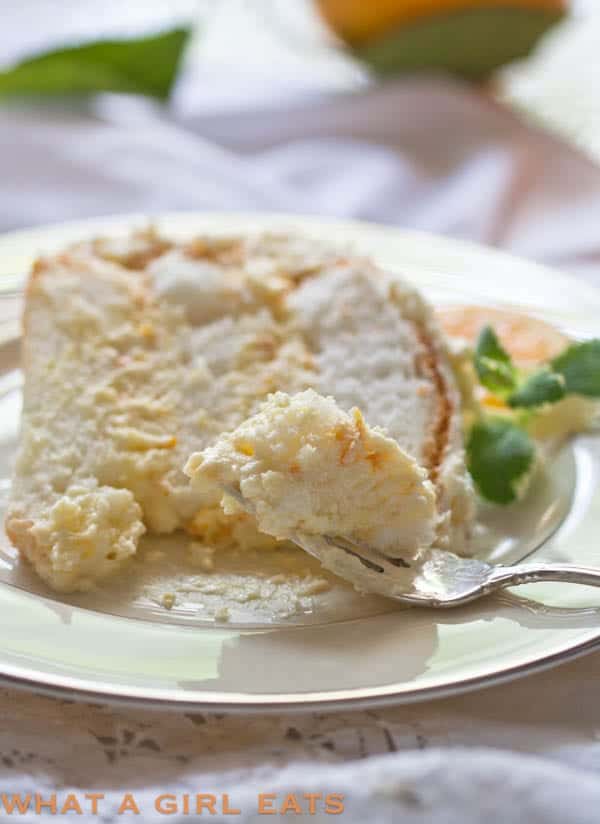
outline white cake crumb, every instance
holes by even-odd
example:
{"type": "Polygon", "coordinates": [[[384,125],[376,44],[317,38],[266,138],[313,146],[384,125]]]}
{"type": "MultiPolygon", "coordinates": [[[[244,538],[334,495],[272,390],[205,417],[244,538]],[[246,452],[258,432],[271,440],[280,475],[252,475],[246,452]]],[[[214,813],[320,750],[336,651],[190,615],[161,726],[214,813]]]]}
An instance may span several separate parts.
{"type": "Polygon", "coordinates": [[[235,600],[239,603],[248,603],[248,602],[261,599],[262,596],[260,591],[256,589],[247,589],[236,592],[233,596],[235,600]]]}
{"type": "Polygon", "coordinates": [[[176,602],[176,597],[174,593],[169,592],[163,594],[161,598],[161,604],[168,610],[172,609],[176,602]]]}

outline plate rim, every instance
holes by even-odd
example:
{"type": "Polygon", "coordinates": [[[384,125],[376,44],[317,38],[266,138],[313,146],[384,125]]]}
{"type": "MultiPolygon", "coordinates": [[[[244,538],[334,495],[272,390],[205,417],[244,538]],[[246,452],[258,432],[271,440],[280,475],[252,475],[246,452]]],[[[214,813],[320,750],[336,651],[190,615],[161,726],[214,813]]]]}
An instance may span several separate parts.
{"type": "Polygon", "coordinates": [[[95,690],[76,685],[81,679],[60,677],[54,679],[43,676],[28,677],[0,672],[0,686],[55,698],[76,700],[85,703],[103,703],[110,706],[179,711],[217,712],[242,715],[279,713],[298,714],[319,711],[327,712],[368,709],[415,704],[457,696],[508,683],[530,675],[541,673],[599,650],[600,646],[600,627],[592,637],[575,645],[570,644],[560,651],[496,672],[450,682],[444,685],[397,691],[397,685],[392,685],[388,691],[385,687],[362,688],[359,695],[335,697],[335,693],[311,693],[293,694],[280,701],[276,695],[265,695],[263,699],[244,700],[243,693],[231,693],[228,701],[221,696],[211,701],[211,696],[220,694],[207,692],[197,699],[188,698],[182,699],[168,693],[175,691],[132,687],[95,690]]]}
{"type": "MultiPolygon", "coordinates": [[[[443,684],[402,689],[396,684],[319,692],[267,694],[249,697],[243,693],[196,692],[132,685],[107,684],[101,688],[91,688],[89,679],[46,673],[0,662],[0,686],[56,697],[115,705],[162,709],[223,712],[245,714],[344,710],[417,703],[466,693],[502,684],[530,674],[541,672],[600,649],[600,626],[580,642],[565,641],[563,647],[548,654],[541,654],[527,661],[471,677],[457,676],[443,684]]],[[[506,262],[515,261],[548,274],[565,285],[576,284],[580,294],[588,293],[598,301],[600,290],[573,275],[480,243],[369,221],[340,219],[330,216],[264,212],[167,211],[154,214],[134,213],[114,214],[28,227],[0,234],[0,257],[5,252],[4,245],[26,243],[28,239],[49,234],[63,233],[83,236],[104,230],[111,231],[118,225],[125,232],[140,224],[183,223],[183,232],[196,221],[199,231],[210,231],[209,223],[246,222],[249,230],[272,226],[291,227],[295,224],[306,229],[331,226],[340,230],[375,231],[401,239],[441,243],[456,252],[484,254],[506,262]]],[[[20,336],[12,334],[2,344],[18,342],[20,336]]],[[[237,225],[232,231],[242,231],[237,225]]]]}

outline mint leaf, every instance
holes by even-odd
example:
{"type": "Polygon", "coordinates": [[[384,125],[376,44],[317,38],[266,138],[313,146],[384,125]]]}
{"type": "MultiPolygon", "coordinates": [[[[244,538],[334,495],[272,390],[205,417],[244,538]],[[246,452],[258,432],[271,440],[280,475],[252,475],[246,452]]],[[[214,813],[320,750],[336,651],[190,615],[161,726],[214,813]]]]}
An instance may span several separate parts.
{"type": "Polygon", "coordinates": [[[516,370],[510,356],[502,346],[493,329],[489,325],[484,327],[479,335],[475,350],[474,361],[475,368],[480,381],[486,388],[495,393],[503,395],[516,388],[517,382],[516,370]]]}
{"type": "Polygon", "coordinates": [[[552,369],[564,378],[566,392],[593,397],[600,397],[600,338],[581,343],[573,344],[551,362],[552,369]]]}
{"type": "Polygon", "coordinates": [[[547,369],[543,369],[527,378],[519,388],[508,397],[508,404],[512,407],[533,407],[542,405],[546,403],[555,403],[566,396],[565,381],[562,375],[551,371],[547,369]]]}
{"type": "Polygon", "coordinates": [[[527,56],[542,35],[563,17],[561,10],[512,8],[506,3],[497,3],[498,7],[472,8],[422,16],[364,44],[355,46],[353,50],[355,56],[367,63],[377,74],[386,76],[423,71],[444,71],[470,79],[482,79],[507,62],[527,56]]]}
{"type": "Polygon", "coordinates": [[[78,46],[64,48],[27,59],[0,74],[0,96],[17,95],[47,95],[86,94],[98,92],[117,92],[134,93],[166,99],[175,80],[180,61],[189,33],[187,28],[176,28],[153,36],[132,39],[99,41],[78,46]]]}
{"type": "Polygon", "coordinates": [[[468,468],[482,497],[499,504],[508,504],[516,499],[518,484],[532,467],[535,454],[534,444],[525,431],[507,419],[498,417],[480,420],[472,427],[467,443],[467,452],[468,468]]]}

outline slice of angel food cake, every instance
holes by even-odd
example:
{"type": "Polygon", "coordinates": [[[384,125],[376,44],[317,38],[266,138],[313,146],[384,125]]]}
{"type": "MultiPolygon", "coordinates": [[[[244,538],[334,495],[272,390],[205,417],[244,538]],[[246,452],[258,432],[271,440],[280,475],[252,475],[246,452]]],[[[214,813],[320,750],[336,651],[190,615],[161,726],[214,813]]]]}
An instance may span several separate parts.
{"type": "Polygon", "coordinates": [[[213,549],[273,548],[300,528],[349,530],[407,563],[423,548],[433,545],[466,554],[475,510],[473,486],[465,465],[460,400],[444,339],[428,304],[398,276],[378,268],[371,260],[302,236],[266,234],[241,237],[201,237],[176,243],[147,229],[122,239],[94,239],[35,262],[26,291],[23,348],[25,382],[21,440],[6,523],[7,535],[49,585],[59,591],[87,590],[122,567],[135,553],[141,534],[182,530],[213,549]],[[256,474],[256,517],[231,504],[211,473],[220,466],[228,482],[247,485],[256,474]]]}

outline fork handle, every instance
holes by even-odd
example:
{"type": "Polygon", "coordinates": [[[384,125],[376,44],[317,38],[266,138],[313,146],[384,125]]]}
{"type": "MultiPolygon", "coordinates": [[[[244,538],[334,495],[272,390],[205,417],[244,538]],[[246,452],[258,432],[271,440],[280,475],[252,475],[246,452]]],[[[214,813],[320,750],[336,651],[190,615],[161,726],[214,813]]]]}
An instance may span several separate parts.
{"type": "Polygon", "coordinates": [[[600,568],[587,567],[568,564],[520,564],[514,566],[496,567],[490,576],[486,585],[486,591],[529,583],[551,581],[600,587],[600,568]]]}

